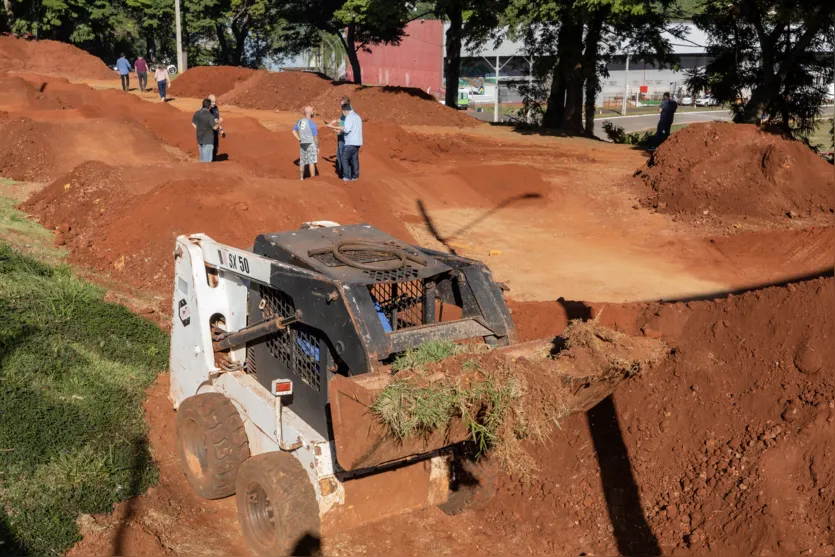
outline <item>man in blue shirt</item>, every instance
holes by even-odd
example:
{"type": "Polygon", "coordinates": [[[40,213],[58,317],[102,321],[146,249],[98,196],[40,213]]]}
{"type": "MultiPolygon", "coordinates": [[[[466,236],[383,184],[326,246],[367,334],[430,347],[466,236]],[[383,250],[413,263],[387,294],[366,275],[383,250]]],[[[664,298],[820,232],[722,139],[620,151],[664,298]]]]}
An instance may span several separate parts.
{"type": "Polygon", "coordinates": [[[656,145],[660,145],[665,140],[669,137],[674,120],[674,115],[678,106],[676,101],[672,100],[669,93],[665,92],[663,95],[663,99],[659,107],[659,120],[655,140],[656,145]]]}
{"type": "Polygon", "coordinates": [[[359,115],[355,113],[349,103],[342,104],[342,110],[345,120],[341,128],[345,143],[343,150],[341,163],[343,176],[343,181],[356,181],[359,177],[359,150],[363,143],[362,132],[362,121],[359,115]]]}
{"type": "Polygon", "coordinates": [[[129,91],[129,75],[132,68],[124,53],[121,53],[120,57],[116,64],[117,69],[119,72],[123,91],[129,91]]]}

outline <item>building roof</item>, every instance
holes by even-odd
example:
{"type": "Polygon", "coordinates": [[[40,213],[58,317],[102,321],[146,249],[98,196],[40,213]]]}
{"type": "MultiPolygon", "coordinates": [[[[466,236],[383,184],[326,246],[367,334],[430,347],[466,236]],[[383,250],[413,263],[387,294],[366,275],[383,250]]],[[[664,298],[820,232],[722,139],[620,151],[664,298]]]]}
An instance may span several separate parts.
{"type": "MultiPolygon", "coordinates": [[[[708,36],[691,22],[674,23],[669,26],[684,26],[686,32],[683,39],[675,37],[664,31],[664,36],[671,42],[674,54],[705,54],[708,36]]],[[[494,45],[494,41],[490,40],[481,48],[473,50],[465,46],[462,50],[462,57],[484,57],[488,58],[518,56],[525,56],[524,42],[520,40],[515,41],[505,38],[497,48],[494,45]]],[[[444,34],[443,39],[444,51],[446,54],[446,30],[450,27],[447,21],[444,25],[444,34]]],[[[506,31],[501,30],[496,32],[496,36],[504,36],[506,31]]],[[[625,52],[618,52],[615,54],[625,54],[625,52]]]]}

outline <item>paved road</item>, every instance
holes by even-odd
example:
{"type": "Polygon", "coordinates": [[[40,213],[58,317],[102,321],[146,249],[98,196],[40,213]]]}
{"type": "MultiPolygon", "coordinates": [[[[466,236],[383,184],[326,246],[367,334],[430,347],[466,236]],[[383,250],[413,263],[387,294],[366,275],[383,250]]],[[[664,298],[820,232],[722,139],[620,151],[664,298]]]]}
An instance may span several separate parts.
{"type": "MultiPolygon", "coordinates": [[[[658,122],[658,114],[643,114],[645,115],[601,117],[595,118],[595,133],[598,137],[605,138],[605,134],[602,129],[602,122],[611,121],[617,125],[623,127],[626,133],[655,129],[658,122]]],[[[674,124],[686,124],[719,120],[729,121],[732,117],[731,113],[724,109],[706,111],[686,112],[680,111],[676,113],[674,124]]],[[[492,113],[477,113],[473,111],[467,111],[470,115],[483,120],[492,122],[492,113]]],[[[823,107],[823,118],[831,118],[835,112],[833,105],[823,107]]]]}
{"type": "MultiPolygon", "coordinates": [[[[601,137],[606,138],[602,128],[603,121],[610,121],[619,126],[623,127],[627,133],[647,130],[656,128],[658,121],[658,114],[648,114],[650,115],[620,116],[599,118],[595,118],[595,134],[601,137]]],[[[729,120],[732,118],[731,113],[727,110],[722,109],[718,110],[691,112],[676,112],[674,124],[686,124],[719,120],[729,120]]]]}

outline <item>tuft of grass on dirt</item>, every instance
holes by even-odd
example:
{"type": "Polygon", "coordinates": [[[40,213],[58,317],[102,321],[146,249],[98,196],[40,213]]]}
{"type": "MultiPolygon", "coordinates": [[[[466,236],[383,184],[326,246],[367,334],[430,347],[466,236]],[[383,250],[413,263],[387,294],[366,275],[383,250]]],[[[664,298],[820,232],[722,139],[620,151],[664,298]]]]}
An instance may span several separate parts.
{"type": "Polygon", "coordinates": [[[454,384],[443,382],[427,386],[420,386],[406,379],[396,379],[377,396],[371,409],[397,438],[404,440],[414,436],[429,434],[435,431],[445,431],[452,421],[457,418],[463,419],[479,451],[485,451],[495,444],[500,428],[511,405],[521,396],[521,391],[511,377],[502,381],[493,376],[486,376],[466,384],[454,384]]]}
{"type": "Polygon", "coordinates": [[[451,341],[430,341],[407,351],[397,357],[392,364],[392,371],[397,372],[409,369],[419,369],[427,365],[439,362],[454,355],[460,350],[460,346],[451,341]]]}
{"type": "MultiPolygon", "coordinates": [[[[15,208],[16,201],[8,197],[0,196],[0,238],[18,251],[29,254],[38,259],[58,263],[65,257],[66,251],[52,246],[54,233],[42,227],[35,221],[28,218],[25,214],[15,208]]],[[[15,182],[0,180],[0,186],[15,182]]]]}
{"type": "Polygon", "coordinates": [[[572,320],[562,334],[566,348],[555,357],[508,357],[500,352],[477,354],[461,348],[457,356],[438,365],[441,353],[446,354],[455,349],[417,351],[401,363],[403,370],[375,397],[370,409],[394,437],[402,440],[439,431],[446,434],[454,424],[464,423],[479,454],[491,451],[505,470],[520,477],[527,477],[536,471],[536,462],[521,445],[526,438],[542,443],[553,428],[561,428],[559,421],[575,412],[587,410],[611,393],[620,382],[648,370],[657,364],[666,353],[666,346],[659,340],[630,336],[600,325],[599,317],[588,321],[572,320]]]}
{"type": "Polygon", "coordinates": [[[0,394],[0,509],[0,536],[6,543],[0,546],[0,554],[62,554],[80,539],[76,523],[78,515],[109,512],[113,504],[142,493],[155,481],[157,473],[147,443],[145,422],[141,405],[146,389],[167,365],[168,337],[158,328],[117,305],[103,302],[104,290],[74,276],[68,267],[41,262],[0,242],[0,394]]]}

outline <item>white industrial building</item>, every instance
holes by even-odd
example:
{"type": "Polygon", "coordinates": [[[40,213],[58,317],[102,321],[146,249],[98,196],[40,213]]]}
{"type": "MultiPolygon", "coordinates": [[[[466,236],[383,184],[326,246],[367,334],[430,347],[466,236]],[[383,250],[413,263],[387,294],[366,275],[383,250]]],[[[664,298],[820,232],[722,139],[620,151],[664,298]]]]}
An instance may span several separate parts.
{"type": "MultiPolygon", "coordinates": [[[[664,93],[680,90],[683,86],[684,71],[690,68],[705,66],[708,62],[705,46],[707,42],[706,34],[691,23],[677,23],[685,28],[684,38],[678,38],[666,33],[679,60],[679,70],[657,68],[638,58],[629,57],[629,71],[626,70],[626,52],[619,52],[608,66],[608,77],[602,78],[602,89],[598,96],[598,106],[621,99],[628,88],[630,98],[634,98],[644,85],[647,98],[658,97],[664,93]]],[[[481,82],[480,78],[484,79],[484,95],[473,95],[475,103],[494,101],[497,57],[499,62],[500,102],[520,102],[522,97],[511,87],[514,82],[528,79],[530,72],[530,60],[521,41],[505,40],[496,48],[491,40],[479,50],[463,49],[461,78],[473,85],[481,82]]]]}

